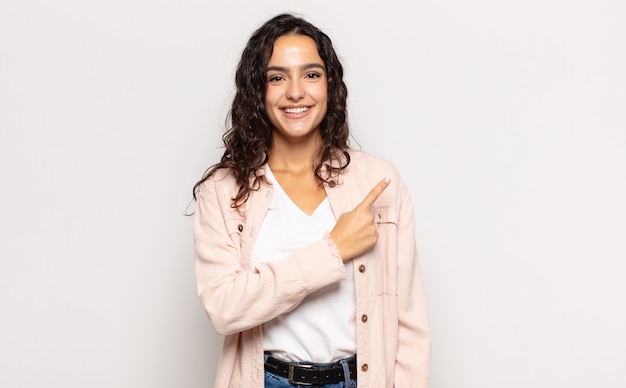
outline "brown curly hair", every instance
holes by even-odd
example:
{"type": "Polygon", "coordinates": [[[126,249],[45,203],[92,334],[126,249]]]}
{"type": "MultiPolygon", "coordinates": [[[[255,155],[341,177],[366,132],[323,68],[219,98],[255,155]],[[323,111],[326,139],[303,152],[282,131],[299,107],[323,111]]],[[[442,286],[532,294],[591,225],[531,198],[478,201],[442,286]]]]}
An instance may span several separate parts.
{"type": "Polygon", "coordinates": [[[322,144],[318,152],[319,161],[314,170],[316,177],[325,183],[349,164],[350,158],[348,153],[349,131],[347,120],[347,88],[343,80],[343,68],[332,45],[331,39],[315,26],[301,18],[288,14],[280,14],[267,21],[254,32],[243,51],[235,76],[236,92],[227,120],[227,130],[222,137],[225,148],[221,161],[207,169],[202,178],[193,187],[194,200],[199,186],[222,168],[230,168],[239,184],[239,191],[233,199],[232,207],[239,207],[247,201],[251,191],[259,189],[258,182],[254,185],[257,170],[268,161],[268,153],[272,144],[272,126],[265,109],[266,71],[276,39],[284,35],[293,34],[308,36],[315,41],[320,56],[324,63],[327,76],[328,96],[327,112],[320,125],[322,144]]]}

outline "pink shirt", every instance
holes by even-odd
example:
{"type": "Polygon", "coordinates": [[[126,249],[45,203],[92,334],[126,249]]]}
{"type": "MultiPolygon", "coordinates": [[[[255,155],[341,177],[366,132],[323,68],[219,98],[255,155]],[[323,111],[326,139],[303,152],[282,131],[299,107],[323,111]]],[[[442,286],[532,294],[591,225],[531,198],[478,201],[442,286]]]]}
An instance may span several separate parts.
{"type": "MultiPolygon", "coordinates": [[[[222,169],[205,182],[198,191],[194,223],[196,273],[199,296],[216,331],[225,336],[214,388],[262,388],[264,384],[262,324],[296,307],[306,295],[345,278],[345,266],[334,244],[328,235],[305,248],[298,250],[281,262],[263,263],[251,269],[250,256],[259,228],[273,196],[273,186],[265,179],[263,168],[258,173],[259,190],[253,191],[242,209],[233,209],[231,204],[238,188],[230,170],[222,169]]],[[[431,344],[425,299],[415,245],[413,208],[410,196],[394,167],[388,162],[359,151],[350,151],[351,163],[332,184],[325,184],[326,195],[336,216],[352,210],[383,177],[390,177],[391,183],[372,207],[379,234],[379,240],[372,249],[353,260],[356,297],[358,388],[428,388],[431,344]]]]}

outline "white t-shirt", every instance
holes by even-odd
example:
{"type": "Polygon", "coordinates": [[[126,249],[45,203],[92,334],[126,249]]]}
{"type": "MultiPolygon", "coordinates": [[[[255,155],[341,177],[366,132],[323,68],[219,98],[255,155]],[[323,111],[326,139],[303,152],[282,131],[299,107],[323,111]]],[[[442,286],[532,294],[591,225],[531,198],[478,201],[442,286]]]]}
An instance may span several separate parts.
{"type": "MultiPolygon", "coordinates": [[[[292,311],[281,315],[263,325],[264,339],[264,350],[272,352],[275,357],[288,361],[330,362],[354,355],[356,351],[355,307],[355,291],[352,261],[347,261],[346,266],[347,279],[328,286],[309,295],[292,311]]],[[[337,220],[326,197],[311,216],[303,212],[288,196],[280,186],[270,170],[266,168],[267,177],[274,185],[274,195],[273,200],[264,219],[252,252],[251,262],[253,267],[262,262],[274,262],[282,260],[294,251],[305,247],[321,238],[334,227],[337,220]]]]}

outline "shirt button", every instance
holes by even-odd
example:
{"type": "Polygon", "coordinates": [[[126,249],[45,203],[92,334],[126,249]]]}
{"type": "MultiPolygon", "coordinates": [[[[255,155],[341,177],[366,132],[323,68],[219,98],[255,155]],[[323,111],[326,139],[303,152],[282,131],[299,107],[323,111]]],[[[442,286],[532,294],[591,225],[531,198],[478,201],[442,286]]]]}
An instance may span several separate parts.
{"type": "Polygon", "coordinates": [[[239,232],[242,232],[243,230],[243,225],[241,224],[239,224],[238,227],[237,226],[239,232]]]}
{"type": "Polygon", "coordinates": [[[363,264],[361,264],[358,269],[360,273],[364,273],[366,269],[366,266],[363,264]]]}
{"type": "Polygon", "coordinates": [[[332,180],[334,181],[329,181],[328,183],[329,187],[335,187],[336,185],[336,181],[332,180]]]}
{"type": "Polygon", "coordinates": [[[367,372],[368,370],[368,365],[369,364],[366,363],[362,364],[361,369],[363,372],[367,372]]]}
{"type": "Polygon", "coordinates": [[[367,322],[368,318],[367,314],[363,314],[361,318],[361,319],[363,323],[367,322]]]}

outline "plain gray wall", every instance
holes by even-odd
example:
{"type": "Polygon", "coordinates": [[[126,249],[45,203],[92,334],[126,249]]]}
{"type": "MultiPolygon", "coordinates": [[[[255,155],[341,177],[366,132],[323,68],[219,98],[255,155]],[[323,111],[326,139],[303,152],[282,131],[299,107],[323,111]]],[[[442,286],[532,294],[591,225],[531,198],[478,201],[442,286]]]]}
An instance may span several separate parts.
{"type": "Polygon", "coordinates": [[[318,1],[297,6],[291,1],[230,1],[226,2],[121,0],[95,2],[74,0],[0,0],[0,386],[8,388],[149,387],[154,388],[211,387],[221,340],[212,330],[195,293],[191,218],[183,216],[195,180],[221,155],[220,135],[233,91],[234,67],[250,33],[270,16],[282,11],[298,12],[330,34],[345,65],[354,145],[394,162],[408,184],[416,205],[417,239],[431,316],[434,343],[432,379],[433,388],[626,387],[626,281],[626,204],[626,41],[625,6],[621,0],[441,1],[318,1]]]}

